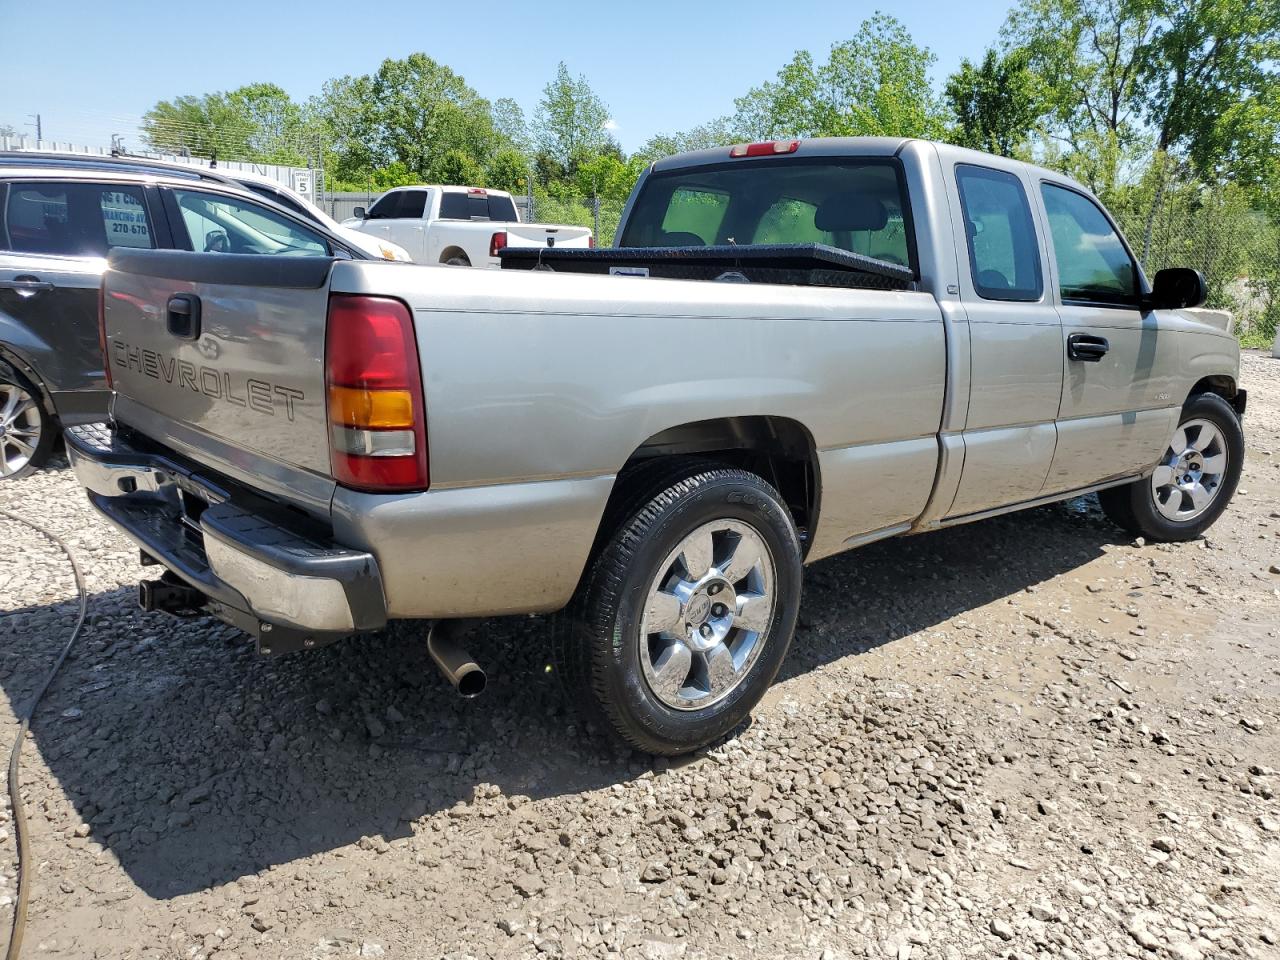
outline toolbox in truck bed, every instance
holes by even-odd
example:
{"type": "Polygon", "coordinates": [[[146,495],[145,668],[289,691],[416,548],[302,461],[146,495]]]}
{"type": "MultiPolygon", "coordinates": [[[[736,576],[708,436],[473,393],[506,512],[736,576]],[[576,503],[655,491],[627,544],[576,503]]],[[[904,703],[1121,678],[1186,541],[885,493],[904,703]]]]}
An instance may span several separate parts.
{"type": "Polygon", "coordinates": [[[915,276],[911,268],[822,244],[817,243],[662,247],[578,248],[510,248],[500,251],[503,269],[516,269],[674,279],[730,281],[885,290],[914,290],[915,276]]]}

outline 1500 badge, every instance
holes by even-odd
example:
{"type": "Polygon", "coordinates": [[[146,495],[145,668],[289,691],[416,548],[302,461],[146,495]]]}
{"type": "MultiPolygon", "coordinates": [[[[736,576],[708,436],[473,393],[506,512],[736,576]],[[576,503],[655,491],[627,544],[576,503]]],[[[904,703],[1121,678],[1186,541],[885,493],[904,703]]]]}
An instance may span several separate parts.
{"type": "Polygon", "coordinates": [[[305,399],[303,391],[278,385],[256,378],[232,378],[231,373],[206,366],[197,366],[188,361],[169,356],[154,350],[132,346],[122,341],[112,339],[111,354],[113,366],[125,371],[131,371],[216,400],[220,400],[272,416],[282,412],[291,423],[295,418],[295,404],[305,399]]]}

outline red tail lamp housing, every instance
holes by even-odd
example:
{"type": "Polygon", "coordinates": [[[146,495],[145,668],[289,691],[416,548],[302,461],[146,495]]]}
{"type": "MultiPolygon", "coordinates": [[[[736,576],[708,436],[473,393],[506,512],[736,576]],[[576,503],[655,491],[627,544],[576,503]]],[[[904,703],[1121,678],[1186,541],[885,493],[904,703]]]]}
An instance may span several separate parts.
{"type": "Polygon", "coordinates": [[[392,298],[337,294],[330,296],[325,344],[325,366],[332,477],[344,486],[368,492],[403,492],[427,490],[429,478],[425,409],[420,364],[412,316],[407,304],[392,298]]]}

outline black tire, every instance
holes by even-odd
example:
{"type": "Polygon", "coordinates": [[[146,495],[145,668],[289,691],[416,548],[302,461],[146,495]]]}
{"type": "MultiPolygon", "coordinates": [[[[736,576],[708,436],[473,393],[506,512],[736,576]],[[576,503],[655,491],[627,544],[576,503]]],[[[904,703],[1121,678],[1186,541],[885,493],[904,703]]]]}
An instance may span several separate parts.
{"type": "Polygon", "coordinates": [[[471,266],[470,260],[463,256],[454,256],[443,262],[447,265],[467,267],[471,266]]]}
{"type": "Polygon", "coordinates": [[[22,376],[6,369],[0,369],[0,424],[0,482],[14,480],[28,475],[44,466],[48,460],[56,440],[57,426],[44,407],[41,392],[22,376]],[[11,396],[23,405],[26,412],[12,419],[7,405],[11,396]],[[9,468],[20,456],[25,457],[25,463],[14,469],[9,468]],[[21,449],[11,441],[19,437],[23,440],[21,449]],[[31,453],[25,454],[25,447],[31,447],[31,453]]]}
{"type": "Polygon", "coordinates": [[[607,527],[571,605],[557,620],[558,667],[567,696],[588,719],[595,720],[633,748],[653,755],[681,755],[717,741],[743,722],[776,677],[792,639],[799,607],[802,577],[801,547],[792,517],[778,493],[760,477],[747,471],[687,461],[646,465],[629,478],[606,522],[607,527]],[[650,587],[670,553],[695,529],[717,521],[745,524],[766,545],[774,568],[772,615],[767,628],[759,633],[761,648],[727,694],[703,709],[678,709],[660,700],[650,687],[641,664],[641,622],[650,587]]]}
{"type": "Polygon", "coordinates": [[[1196,539],[1218,519],[1227,507],[1238,485],[1244,462],[1245,442],[1240,420],[1234,408],[1220,395],[1209,393],[1193,395],[1184,406],[1179,422],[1179,427],[1195,420],[1205,420],[1217,427],[1225,441],[1227,460],[1226,470],[1213,490],[1213,501],[1203,513],[1184,522],[1165,517],[1158,508],[1150,477],[1098,493],[1100,504],[1110,520],[1129,532],[1155,542],[1183,542],[1196,539]]]}

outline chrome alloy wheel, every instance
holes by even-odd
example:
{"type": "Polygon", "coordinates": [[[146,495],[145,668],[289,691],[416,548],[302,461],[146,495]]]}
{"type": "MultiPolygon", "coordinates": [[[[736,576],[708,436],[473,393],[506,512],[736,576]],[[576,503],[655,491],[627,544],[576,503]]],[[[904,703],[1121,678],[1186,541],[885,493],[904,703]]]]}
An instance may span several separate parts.
{"type": "Polygon", "coordinates": [[[1193,520],[1203,514],[1214,502],[1221,489],[1228,467],[1228,453],[1226,440],[1220,428],[1206,419],[1193,419],[1179,426],[1174,435],[1169,448],[1152,475],[1151,487],[1157,511],[1168,520],[1182,522],[1193,520]]]}
{"type": "Polygon", "coordinates": [[[0,381],[0,477],[11,476],[26,467],[35,453],[41,439],[41,415],[36,401],[24,388],[13,383],[0,381]]]}
{"type": "Polygon", "coordinates": [[[706,708],[728,696],[747,676],[767,641],[776,606],[774,561],[766,542],[754,528],[743,522],[724,519],[704,524],[685,537],[663,562],[648,591],[641,624],[640,657],[644,677],[652,693],[664,704],[680,711],[706,708]]]}

